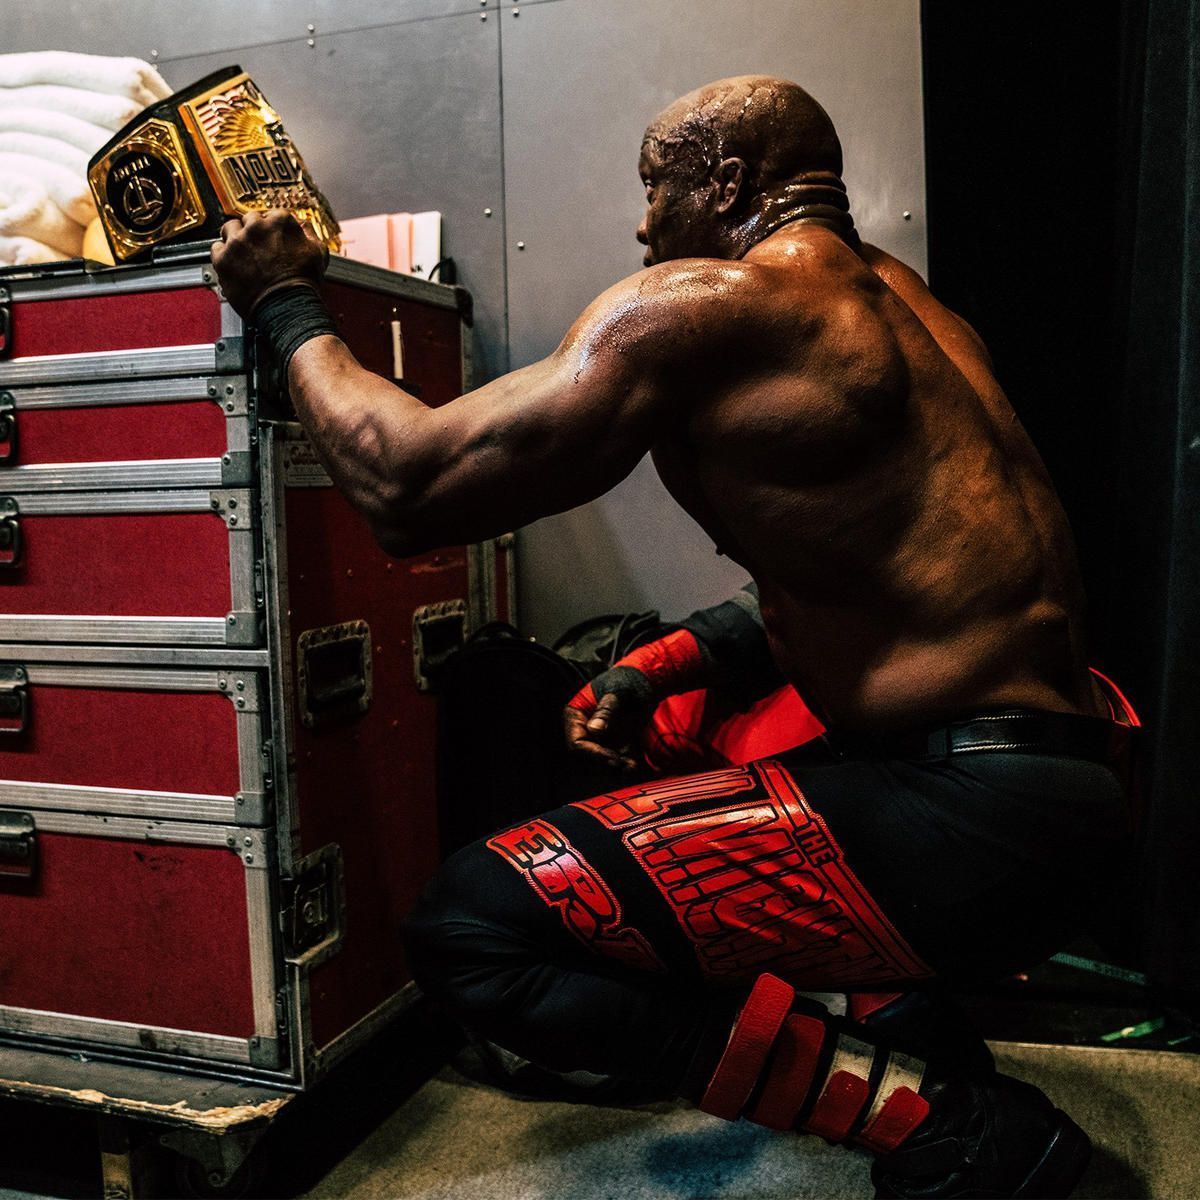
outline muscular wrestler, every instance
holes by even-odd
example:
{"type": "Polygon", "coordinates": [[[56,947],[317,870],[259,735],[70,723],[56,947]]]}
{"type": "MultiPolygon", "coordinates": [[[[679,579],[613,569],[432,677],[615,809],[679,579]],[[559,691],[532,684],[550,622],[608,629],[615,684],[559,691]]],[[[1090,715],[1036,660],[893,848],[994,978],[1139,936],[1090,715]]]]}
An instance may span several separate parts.
{"type": "MultiPolygon", "coordinates": [[[[618,790],[541,816],[458,852],[432,883],[411,921],[410,960],[420,985],[481,1035],[555,1071],[585,1070],[669,1086],[717,1115],[810,1132],[873,1152],[879,1196],[1066,1196],[1087,1163],[1088,1139],[1037,1090],[928,1044],[928,1063],[804,998],[802,991],[877,992],[1027,966],[1054,950],[1087,901],[1088,888],[1125,829],[1122,709],[1087,669],[1081,625],[1082,596],[1068,526],[1043,466],[992,375],[984,346],[904,264],[858,240],[841,177],[841,147],[827,114],[797,85],[760,76],[716,82],[676,102],[650,125],[641,152],[646,268],[598,297],[551,355],[434,411],[359,365],[340,340],[317,294],[322,253],[284,213],[229,222],[212,256],[229,300],[274,343],[299,414],[330,473],[394,555],[483,538],[593,499],[618,482],[648,450],[672,495],[756,582],[773,660],[827,727],[825,738],[777,758],[618,790]]],[[[687,628],[637,671],[684,685],[721,657],[722,631],[687,628]]],[[[595,753],[614,751],[588,710],[597,696],[578,701],[595,753]]]]}

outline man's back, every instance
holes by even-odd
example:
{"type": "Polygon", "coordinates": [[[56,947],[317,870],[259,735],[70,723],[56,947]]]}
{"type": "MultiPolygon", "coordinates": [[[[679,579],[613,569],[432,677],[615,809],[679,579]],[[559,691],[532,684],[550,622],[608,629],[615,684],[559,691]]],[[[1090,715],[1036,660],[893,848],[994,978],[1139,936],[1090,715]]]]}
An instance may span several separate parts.
{"type": "Polygon", "coordinates": [[[1070,531],[1043,465],[991,374],[985,350],[966,325],[936,302],[915,273],[873,247],[857,253],[828,229],[792,225],[764,240],[729,274],[728,319],[735,332],[695,391],[696,372],[685,371],[687,417],[679,433],[658,443],[654,458],[669,489],[727,552],[755,574],[776,657],[793,682],[831,725],[878,730],[916,725],[989,705],[1019,705],[1050,710],[1098,713],[1083,651],[1082,597],[1070,531]]]}

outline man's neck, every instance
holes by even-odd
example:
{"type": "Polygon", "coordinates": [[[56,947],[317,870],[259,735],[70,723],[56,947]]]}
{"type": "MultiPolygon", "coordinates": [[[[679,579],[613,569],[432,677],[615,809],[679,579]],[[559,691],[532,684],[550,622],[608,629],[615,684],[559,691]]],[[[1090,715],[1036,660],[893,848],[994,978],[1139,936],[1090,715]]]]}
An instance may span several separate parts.
{"type": "Polygon", "coordinates": [[[752,203],[749,216],[729,235],[736,257],[740,258],[756,245],[784,226],[793,223],[814,224],[832,230],[855,250],[861,243],[848,207],[849,203],[844,185],[836,176],[824,174],[818,177],[794,180],[759,194],[752,203]]]}

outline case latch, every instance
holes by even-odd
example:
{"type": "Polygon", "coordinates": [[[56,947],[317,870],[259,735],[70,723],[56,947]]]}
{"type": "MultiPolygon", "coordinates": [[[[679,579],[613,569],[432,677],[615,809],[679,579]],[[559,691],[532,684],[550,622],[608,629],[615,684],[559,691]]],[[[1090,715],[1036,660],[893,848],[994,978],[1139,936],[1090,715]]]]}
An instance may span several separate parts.
{"type": "Polygon", "coordinates": [[[34,820],[30,813],[12,810],[0,810],[0,880],[30,881],[35,877],[37,866],[37,844],[34,820]]]}
{"type": "Polygon", "coordinates": [[[370,632],[367,622],[360,620],[305,631],[299,635],[297,680],[300,715],[303,724],[309,728],[344,720],[369,710],[372,692],[372,660],[370,632]]]}
{"type": "Polygon", "coordinates": [[[28,676],[24,666],[9,664],[0,664],[0,738],[22,735],[28,727],[29,709],[28,676]]]}
{"type": "Polygon", "coordinates": [[[11,350],[11,328],[12,324],[9,291],[5,288],[0,288],[0,359],[7,358],[11,350]]]}
{"type": "Polygon", "coordinates": [[[20,523],[19,507],[16,498],[11,496],[0,496],[0,571],[14,569],[21,565],[23,554],[23,542],[20,523]]]}
{"type": "Polygon", "coordinates": [[[282,918],[286,960],[294,966],[313,967],[341,949],[345,919],[345,895],[341,847],[331,842],[297,863],[294,878],[282,880],[283,902],[282,918]]]}
{"type": "Polygon", "coordinates": [[[17,454],[17,420],[15,399],[11,392],[0,390],[0,464],[7,464],[15,461],[17,454]]]}

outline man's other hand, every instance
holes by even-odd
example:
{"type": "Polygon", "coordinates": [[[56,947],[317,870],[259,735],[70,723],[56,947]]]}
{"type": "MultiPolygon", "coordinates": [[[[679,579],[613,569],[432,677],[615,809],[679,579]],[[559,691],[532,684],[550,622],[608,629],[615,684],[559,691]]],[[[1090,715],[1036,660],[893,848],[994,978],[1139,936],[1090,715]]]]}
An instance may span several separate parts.
{"type": "Polygon", "coordinates": [[[243,218],[232,218],[221,229],[221,240],[212,244],[211,258],[226,298],[239,315],[247,319],[267,294],[300,282],[317,289],[328,260],[328,248],[310,236],[290,212],[274,209],[262,213],[250,212],[243,218]]]}
{"type": "Polygon", "coordinates": [[[630,703],[627,696],[624,702],[618,693],[606,693],[590,711],[571,706],[564,709],[564,732],[569,750],[616,769],[631,771],[639,765],[633,756],[633,743],[642,722],[636,722],[638,729],[630,729],[629,709],[639,706],[630,703]]]}
{"type": "Polygon", "coordinates": [[[646,675],[636,668],[625,665],[623,660],[614,667],[603,672],[573,696],[564,711],[564,732],[569,750],[602,762],[614,768],[633,771],[637,766],[638,749],[644,728],[653,716],[657,701],[646,675]]]}

